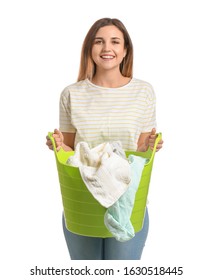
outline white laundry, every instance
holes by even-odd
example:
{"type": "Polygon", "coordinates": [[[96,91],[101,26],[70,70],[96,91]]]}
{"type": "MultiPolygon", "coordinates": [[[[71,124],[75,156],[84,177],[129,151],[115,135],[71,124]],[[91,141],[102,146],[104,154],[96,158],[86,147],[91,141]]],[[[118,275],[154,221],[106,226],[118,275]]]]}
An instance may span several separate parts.
{"type": "Polygon", "coordinates": [[[126,158],[125,158],[117,154],[122,154],[122,149],[120,141],[116,141],[116,145],[113,145],[113,143],[103,143],[99,145],[94,148],[90,149],[89,145],[85,142],[80,142],[76,145],[75,154],[67,159],[67,164],[78,167],[82,178],[84,182],[88,189],[94,197],[103,206],[107,208],[114,204],[126,191],[131,181],[131,170],[130,165],[126,158]]]}

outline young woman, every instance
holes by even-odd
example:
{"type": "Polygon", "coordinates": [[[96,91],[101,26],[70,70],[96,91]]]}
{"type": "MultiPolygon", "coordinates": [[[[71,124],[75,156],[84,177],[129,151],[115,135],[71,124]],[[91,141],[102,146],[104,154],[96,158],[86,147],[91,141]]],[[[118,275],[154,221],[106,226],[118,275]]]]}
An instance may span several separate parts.
{"type": "MultiPolygon", "coordinates": [[[[155,99],[155,95],[152,86],[148,83],[139,79],[133,78],[133,47],[131,39],[125,27],[119,19],[104,18],[95,22],[86,35],[82,48],[79,76],[77,82],[65,88],[62,93],[60,99],[60,128],[54,130],[53,136],[58,150],[62,148],[66,151],[74,150],[77,143],[81,141],[85,141],[92,147],[104,142],[117,140],[121,141],[124,150],[129,150],[146,151],[150,146],[152,149],[156,138],[155,99]]],[[[120,242],[112,238],[99,238],[82,236],[74,234],[67,230],[63,218],[63,227],[66,240],[71,259],[76,260],[94,259],[99,260],[136,260],[141,258],[143,248],[147,237],[149,223],[148,212],[147,209],[143,227],[131,240],[124,242],[120,242]]],[[[47,146],[51,149],[53,149],[51,142],[47,136],[47,146]]],[[[157,150],[161,149],[163,141],[160,141],[157,147],[157,150]]]]}

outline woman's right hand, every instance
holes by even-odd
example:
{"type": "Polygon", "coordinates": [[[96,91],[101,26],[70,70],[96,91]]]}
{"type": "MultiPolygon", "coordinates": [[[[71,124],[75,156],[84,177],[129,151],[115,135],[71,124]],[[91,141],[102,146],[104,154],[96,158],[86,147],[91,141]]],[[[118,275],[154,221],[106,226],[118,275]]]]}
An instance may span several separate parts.
{"type": "MultiPolygon", "coordinates": [[[[64,139],[63,134],[57,129],[55,129],[53,135],[52,135],[55,141],[56,149],[58,151],[62,148],[64,139]]],[[[53,146],[51,141],[48,135],[46,137],[47,142],[46,140],[46,144],[50,150],[53,150],[53,146]]]]}

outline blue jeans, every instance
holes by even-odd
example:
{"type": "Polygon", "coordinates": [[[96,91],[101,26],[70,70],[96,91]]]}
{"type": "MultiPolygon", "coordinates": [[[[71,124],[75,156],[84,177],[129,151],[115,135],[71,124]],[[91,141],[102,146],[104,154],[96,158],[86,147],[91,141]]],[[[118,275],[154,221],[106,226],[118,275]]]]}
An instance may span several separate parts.
{"type": "Polygon", "coordinates": [[[133,238],[128,241],[124,242],[117,241],[115,238],[100,238],[83,236],[75,234],[67,230],[65,225],[64,214],[63,217],[63,227],[65,238],[71,259],[74,260],[140,260],[147,236],[148,235],[149,221],[148,210],[146,209],[143,227],[133,238]]]}

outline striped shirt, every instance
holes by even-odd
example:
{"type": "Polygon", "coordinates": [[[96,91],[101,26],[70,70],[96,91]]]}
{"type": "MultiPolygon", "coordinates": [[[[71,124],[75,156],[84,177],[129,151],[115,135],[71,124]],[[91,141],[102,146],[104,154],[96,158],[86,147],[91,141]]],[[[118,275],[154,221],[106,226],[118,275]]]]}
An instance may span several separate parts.
{"type": "Polygon", "coordinates": [[[78,142],[83,141],[87,142],[91,148],[104,142],[114,141],[118,140],[121,141],[123,149],[128,150],[136,150],[138,139],[141,133],[151,131],[153,127],[156,127],[155,110],[155,94],[150,84],[141,80],[133,78],[129,83],[124,86],[117,88],[109,88],[98,86],[90,82],[88,79],[77,82],[65,88],[61,94],[60,101],[60,131],[67,132],[76,133],[75,142],[75,147],[78,142]]]}

